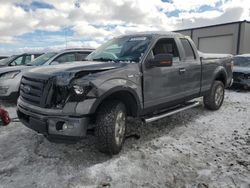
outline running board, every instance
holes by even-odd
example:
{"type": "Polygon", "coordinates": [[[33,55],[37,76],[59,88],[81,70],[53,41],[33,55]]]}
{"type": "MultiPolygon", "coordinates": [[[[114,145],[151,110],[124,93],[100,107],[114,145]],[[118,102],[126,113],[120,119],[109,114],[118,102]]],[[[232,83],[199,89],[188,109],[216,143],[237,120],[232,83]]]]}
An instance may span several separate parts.
{"type": "Polygon", "coordinates": [[[142,122],[149,123],[150,123],[158,120],[172,115],[188,109],[193,108],[200,105],[202,103],[198,102],[192,102],[188,104],[187,104],[184,106],[177,108],[174,109],[165,113],[160,114],[152,117],[146,118],[141,119],[144,121],[142,122]]]}

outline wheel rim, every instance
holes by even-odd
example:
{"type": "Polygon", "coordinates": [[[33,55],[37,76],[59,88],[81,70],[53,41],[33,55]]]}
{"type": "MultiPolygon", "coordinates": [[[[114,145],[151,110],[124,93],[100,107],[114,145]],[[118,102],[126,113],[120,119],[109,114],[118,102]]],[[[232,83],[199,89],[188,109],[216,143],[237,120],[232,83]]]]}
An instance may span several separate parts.
{"type": "Polygon", "coordinates": [[[126,122],[125,113],[121,111],[119,112],[118,112],[115,124],[115,140],[117,144],[117,145],[121,145],[122,142],[124,137],[125,131],[125,126],[126,122]]]}
{"type": "Polygon", "coordinates": [[[222,86],[218,86],[215,92],[215,104],[218,106],[222,103],[224,95],[224,91],[222,86]]]}

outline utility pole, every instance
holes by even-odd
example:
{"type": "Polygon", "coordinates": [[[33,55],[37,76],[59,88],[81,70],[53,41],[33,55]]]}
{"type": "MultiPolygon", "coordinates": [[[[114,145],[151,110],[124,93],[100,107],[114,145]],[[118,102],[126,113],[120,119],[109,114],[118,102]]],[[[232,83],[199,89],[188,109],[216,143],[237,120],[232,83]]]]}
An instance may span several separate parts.
{"type": "Polygon", "coordinates": [[[67,39],[67,25],[65,28],[65,44],[66,50],[68,48],[67,39]]]}

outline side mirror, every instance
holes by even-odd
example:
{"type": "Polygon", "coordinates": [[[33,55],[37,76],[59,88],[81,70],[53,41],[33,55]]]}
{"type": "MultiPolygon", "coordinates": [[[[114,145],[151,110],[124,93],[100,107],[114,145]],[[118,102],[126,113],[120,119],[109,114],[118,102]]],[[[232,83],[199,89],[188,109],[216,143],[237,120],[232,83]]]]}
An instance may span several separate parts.
{"type": "Polygon", "coordinates": [[[58,61],[54,61],[49,64],[51,65],[58,65],[60,63],[58,61]]]}
{"type": "Polygon", "coordinates": [[[159,54],[155,55],[153,59],[149,61],[149,67],[168,67],[172,66],[173,60],[173,55],[171,54],[159,54]]]}

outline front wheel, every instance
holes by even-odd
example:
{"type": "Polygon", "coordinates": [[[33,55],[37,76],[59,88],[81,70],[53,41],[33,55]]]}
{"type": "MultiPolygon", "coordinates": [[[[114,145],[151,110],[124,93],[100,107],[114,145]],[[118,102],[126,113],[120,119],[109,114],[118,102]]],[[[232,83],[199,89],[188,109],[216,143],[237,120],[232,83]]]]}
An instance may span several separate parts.
{"type": "Polygon", "coordinates": [[[224,100],[225,88],[224,84],[220,81],[214,81],[214,82],[211,89],[210,90],[209,94],[205,96],[204,97],[203,99],[205,107],[210,110],[218,110],[221,106],[222,105],[224,100]]]}
{"type": "Polygon", "coordinates": [[[125,105],[122,102],[113,100],[115,101],[107,101],[102,104],[98,111],[96,124],[96,128],[97,144],[99,150],[104,153],[113,155],[119,153],[122,148],[125,139],[126,125],[127,118],[125,105]]]}

